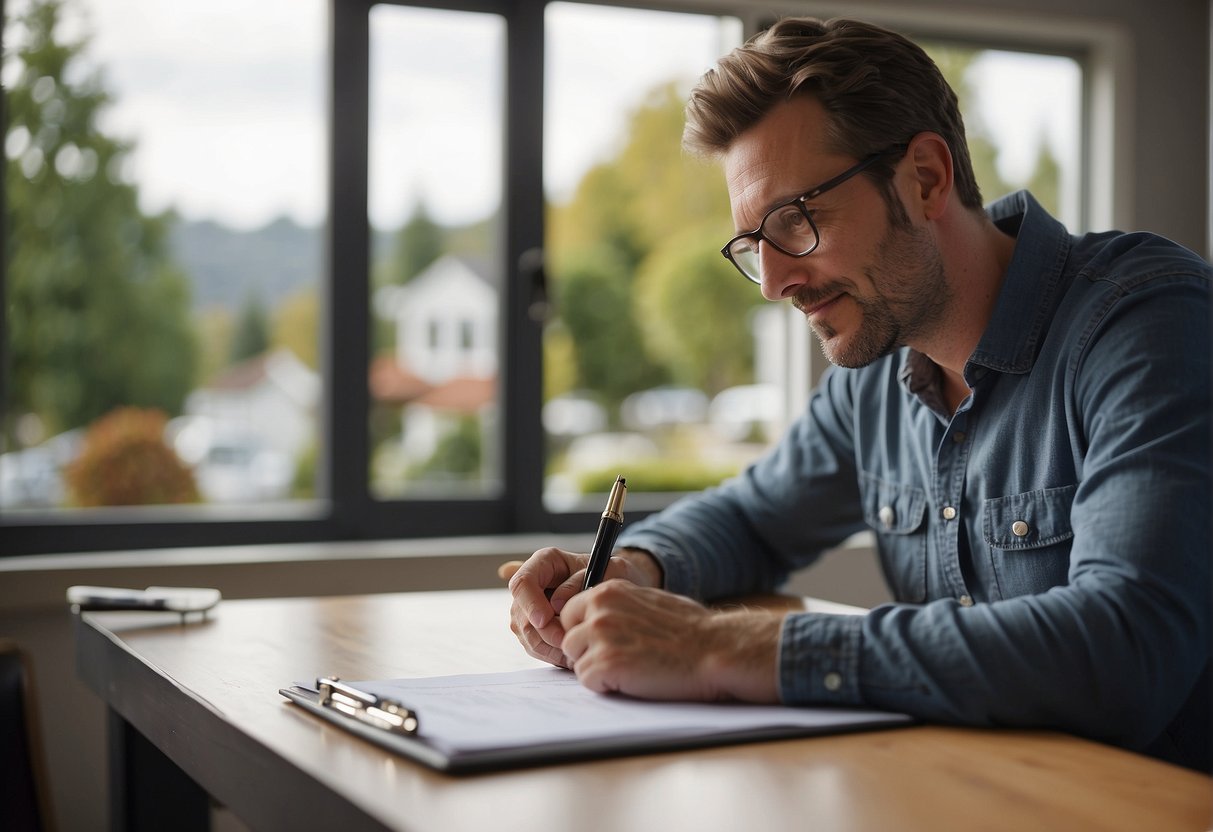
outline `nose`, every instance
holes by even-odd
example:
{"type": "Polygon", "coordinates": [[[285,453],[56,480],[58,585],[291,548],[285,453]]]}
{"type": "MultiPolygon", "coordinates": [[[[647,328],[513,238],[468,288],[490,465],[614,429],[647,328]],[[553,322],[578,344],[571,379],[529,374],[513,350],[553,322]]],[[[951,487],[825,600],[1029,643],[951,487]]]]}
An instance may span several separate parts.
{"type": "Polygon", "coordinates": [[[807,258],[799,258],[785,254],[763,239],[759,244],[760,290],[767,301],[779,301],[794,295],[800,286],[808,282],[809,277],[806,265],[807,258]]]}

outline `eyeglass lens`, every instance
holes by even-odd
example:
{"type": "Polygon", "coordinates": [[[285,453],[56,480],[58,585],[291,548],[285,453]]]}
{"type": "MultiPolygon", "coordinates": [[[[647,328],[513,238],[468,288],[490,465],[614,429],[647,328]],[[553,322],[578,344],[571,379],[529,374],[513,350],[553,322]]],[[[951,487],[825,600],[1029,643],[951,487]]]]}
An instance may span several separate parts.
{"type": "Polygon", "coordinates": [[[765,216],[756,236],[735,239],[728,249],[733,260],[751,281],[760,282],[759,239],[765,239],[787,254],[794,256],[802,256],[812,251],[819,243],[817,230],[799,203],[790,203],[776,208],[765,216]]]}

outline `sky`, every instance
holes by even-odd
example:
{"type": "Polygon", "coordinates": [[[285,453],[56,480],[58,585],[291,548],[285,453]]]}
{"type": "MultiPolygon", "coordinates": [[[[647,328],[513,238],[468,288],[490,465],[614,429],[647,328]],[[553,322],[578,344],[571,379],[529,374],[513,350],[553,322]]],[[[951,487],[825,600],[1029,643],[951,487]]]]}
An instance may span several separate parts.
{"type": "MultiPolygon", "coordinates": [[[[115,98],[101,123],[107,132],[136,142],[128,168],[149,213],[172,207],[187,219],[212,219],[236,228],[254,228],[285,214],[306,225],[322,221],[325,203],[326,3],[322,0],[212,0],[198,5],[146,0],[76,0],[83,13],[71,19],[70,34],[92,33],[88,57],[115,98]]],[[[475,221],[493,211],[500,200],[504,22],[492,15],[375,6],[371,19],[370,217],[375,225],[391,229],[404,221],[420,198],[435,218],[448,224],[475,221]]],[[[548,9],[545,146],[545,190],[551,200],[566,200],[587,168],[611,155],[622,139],[627,116],[656,84],[675,79],[683,91],[740,37],[740,24],[707,16],[554,3],[548,9]]],[[[1066,59],[987,53],[971,70],[982,89],[979,114],[993,135],[1005,138],[998,164],[1006,179],[1023,178],[1043,139],[1077,169],[1079,74],[1066,59]]],[[[10,14],[19,10],[20,0],[9,0],[10,14]]]]}

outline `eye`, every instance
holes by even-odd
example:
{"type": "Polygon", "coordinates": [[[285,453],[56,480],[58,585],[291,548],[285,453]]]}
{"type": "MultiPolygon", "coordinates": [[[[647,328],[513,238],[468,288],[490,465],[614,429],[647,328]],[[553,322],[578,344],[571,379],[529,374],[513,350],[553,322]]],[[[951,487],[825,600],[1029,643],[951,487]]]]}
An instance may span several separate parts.
{"type": "Polygon", "coordinates": [[[778,208],[769,216],[764,224],[764,232],[780,241],[789,238],[799,238],[812,235],[811,227],[805,214],[795,203],[778,208]]]}

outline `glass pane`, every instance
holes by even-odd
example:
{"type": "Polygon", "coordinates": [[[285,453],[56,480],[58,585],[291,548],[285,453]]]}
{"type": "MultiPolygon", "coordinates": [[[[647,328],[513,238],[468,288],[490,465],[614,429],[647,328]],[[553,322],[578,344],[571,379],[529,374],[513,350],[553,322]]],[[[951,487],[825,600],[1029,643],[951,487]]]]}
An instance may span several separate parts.
{"type": "Polygon", "coordinates": [[[372,227],[372,361],[370,369],[371,492],[378,498],[491,495],[500,492],[498,350],[503,273],[498,245],[503,143],[504,19],[495,15],[379,5],[371,10],[369,202],[372,227]]]}
{"type": "Polygon", "coordinates": [[[320,228],[325,212],[324,177],[325,1],[321,0],[217,0],[187,4],[142,0],[21,0],[7,3],[3,76],[6,93],[6,330],[10,372],[3,408],[4,455],[0,457],[0,508],[6,510],[194,502],[257,504],[315,495],[316,407],[323,387],[317,372],[316,292],[322,269],[320,228]]]}
{"type": "Polygon", "coordinates": [[[1043,207],[1073,230],[1083,230],[1081,160],[1082,66],[1074,59],[1056,55],[971,48],[963,45],[926,42],[922,45],[938,63],[959,97],[977,180],[986,203],[1015,190],[1027,188],[1043,207]]]}
{"type": "Polygon", "coordinates": [[[553,3],[546,10],[545,191],[549,205],[546,248],[556,310],[544,332],[545,400],[543,413],[548,449],[545,504],[554,511],[580,506],[582,495],[605,491],[618,473],[627,476],[631,502],[638,492],[694,491],[737,471],[772,440],[783,417],[776,389],[763,378],[752,323],[762,296],[734,273],[717,251],[733,232],[726,189],[720,169],[685,157],[680,148],[684,100],[694,82],[722,54],[741,42],[740,21],[713,16],[553,3]]]}

